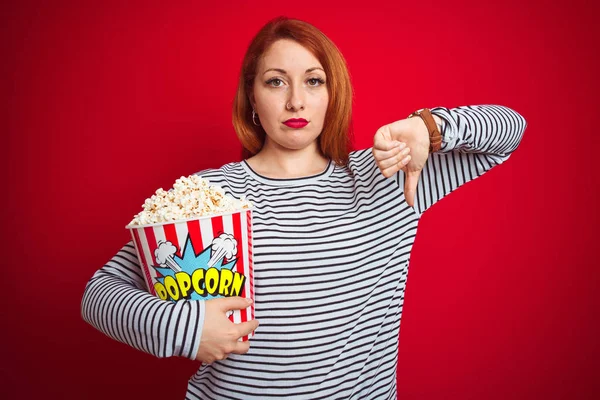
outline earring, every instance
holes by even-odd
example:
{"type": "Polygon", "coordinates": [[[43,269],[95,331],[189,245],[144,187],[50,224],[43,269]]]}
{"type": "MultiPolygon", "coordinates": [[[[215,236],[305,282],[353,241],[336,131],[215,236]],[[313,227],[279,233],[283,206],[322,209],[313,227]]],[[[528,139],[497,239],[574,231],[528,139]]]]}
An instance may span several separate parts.
{"type": "Polygon", "coordinates": [[[260,126],[260,123],[256,123],[255,120],[255,116],[258,114],[256,114],[254,109],[253,108],[252,115],[252,121],[255,126],[260,126]]]}

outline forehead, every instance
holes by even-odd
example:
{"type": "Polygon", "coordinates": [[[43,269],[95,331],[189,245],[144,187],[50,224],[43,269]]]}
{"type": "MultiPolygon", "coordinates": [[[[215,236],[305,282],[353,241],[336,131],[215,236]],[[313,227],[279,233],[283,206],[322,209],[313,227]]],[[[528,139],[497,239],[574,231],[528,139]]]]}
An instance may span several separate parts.
{"type": "Polygon", "coordinates": [[[304,72],[306,69],[314,67],[323,67],[314,55],[302,45],[292,40],[285,39],[281,39],[272,44],[265,52],[259,61],[258,66],[258,70],[265,70],[271,68],[280,68],[289,72],[294,70],[304,72]]]}

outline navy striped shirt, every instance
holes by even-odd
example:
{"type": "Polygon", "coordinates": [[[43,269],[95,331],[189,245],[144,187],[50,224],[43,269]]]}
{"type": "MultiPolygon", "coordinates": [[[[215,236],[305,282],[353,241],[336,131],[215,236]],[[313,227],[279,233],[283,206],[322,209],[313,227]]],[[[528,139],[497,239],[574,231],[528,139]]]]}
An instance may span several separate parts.
{"type": "MultiPolygon", "coordinates": [[[[227,359],[201,366],[189,381],[186,399],[395,399],[399,330],[411,252],[420,216],[435,203],[454,190],[508,159],[519,144],[526,126],[524,118],[512,109],[494,104],[453,108],[436,107],[430,110],[442,119],[442,149],[429,157],[419,179],[414,209],[404,199],[404,173],[400,171],[388,180],[380,173],[370,149],[351,152],[348,167],[340,167],[332,162],[318,175],[292,179],[274,179],[258,175],[245,161],[226,164],[220,168],[200,171],[200,175],[235,197],[246,196],[255,206],[253,219],[254,233],[255,302],[256,316],[260,323],[246,355],[231,354],[227,359]]],[[[82,315],[85,320],[112,338],[158,357],[180,356],[194,359],[200,343],[204,312],[204,301],[165,302],[148,294],[131,241],[89,279],[82,302],[82,315]]]]}

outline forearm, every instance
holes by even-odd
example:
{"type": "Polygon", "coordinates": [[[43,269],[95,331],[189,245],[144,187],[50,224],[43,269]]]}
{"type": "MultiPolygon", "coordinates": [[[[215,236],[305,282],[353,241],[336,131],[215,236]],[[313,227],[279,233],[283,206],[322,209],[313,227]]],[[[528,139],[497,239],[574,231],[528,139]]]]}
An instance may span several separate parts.
{"type": "Polygon", "coordinates": [[[176,303],[164,301],[150,294],[143,289],[138,278],[132,278],[134,269],[139,267],[132,257],[133,247],[129,243],[106,265],[95,273],[86,286],[81,305],[81,312],[84,320],[110,337],[144,352],[160,357],[180,356],[194,359],[199,346],[204,319],[204,301],[180,301],[176,303]]]}
{"type": "MultiPolygon", "coordinates": [[[[502,106],[484,105],[486,106],[467,106],[450,109],[439,107],[430,110],[437,123],[441,124],[442,145],[439,151],[429,154],[426,164],[421,172],[416,193],[415,210],[421,215],[438,201],[464,184],[483,175],[494,167],[506,161],[518,146],[522,138],[526,125],[525,119],[513,110],[502,106]]],[[[404,174],[399,174],[398,183],[401,188],[404,184],[404,174]]]]}
{"type": "Polygon", "coordinates": [[[486,153],[504,158],[514,151],[520,143],[526,126],[525,119],[515,111],[507,107],[496,105],[476,105],[474,106],[464,106],[451,109],[440,107],[436,107],[431,110],[437,123],[441,124],[442,146],[439,152],[459,151],[467,153],[486,153]]]}

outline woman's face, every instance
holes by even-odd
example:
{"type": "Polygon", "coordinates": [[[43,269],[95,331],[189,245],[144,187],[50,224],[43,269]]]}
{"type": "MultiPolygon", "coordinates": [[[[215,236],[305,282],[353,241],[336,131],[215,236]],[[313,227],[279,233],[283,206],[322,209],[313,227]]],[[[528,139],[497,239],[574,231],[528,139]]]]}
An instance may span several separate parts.
{"type": "Polygon", "coordinates": [[[253,90],[250,99],[258,115],[254,120],[259,120],[267,135],[268,144],[294,150],[303,149],[311,145],[316,144],[316,140],[322,131],[328,104],[328,91],[326,85],[326,76],[322,66],[315,56],[305,48],[293,40],[281,39],[276,42],[267,50],[259,61],[253,90]],[[292,118],[297,119],[304,119],[309,122],[306,126],[299,128],[290,127],[283,123],[292,118]]]}

